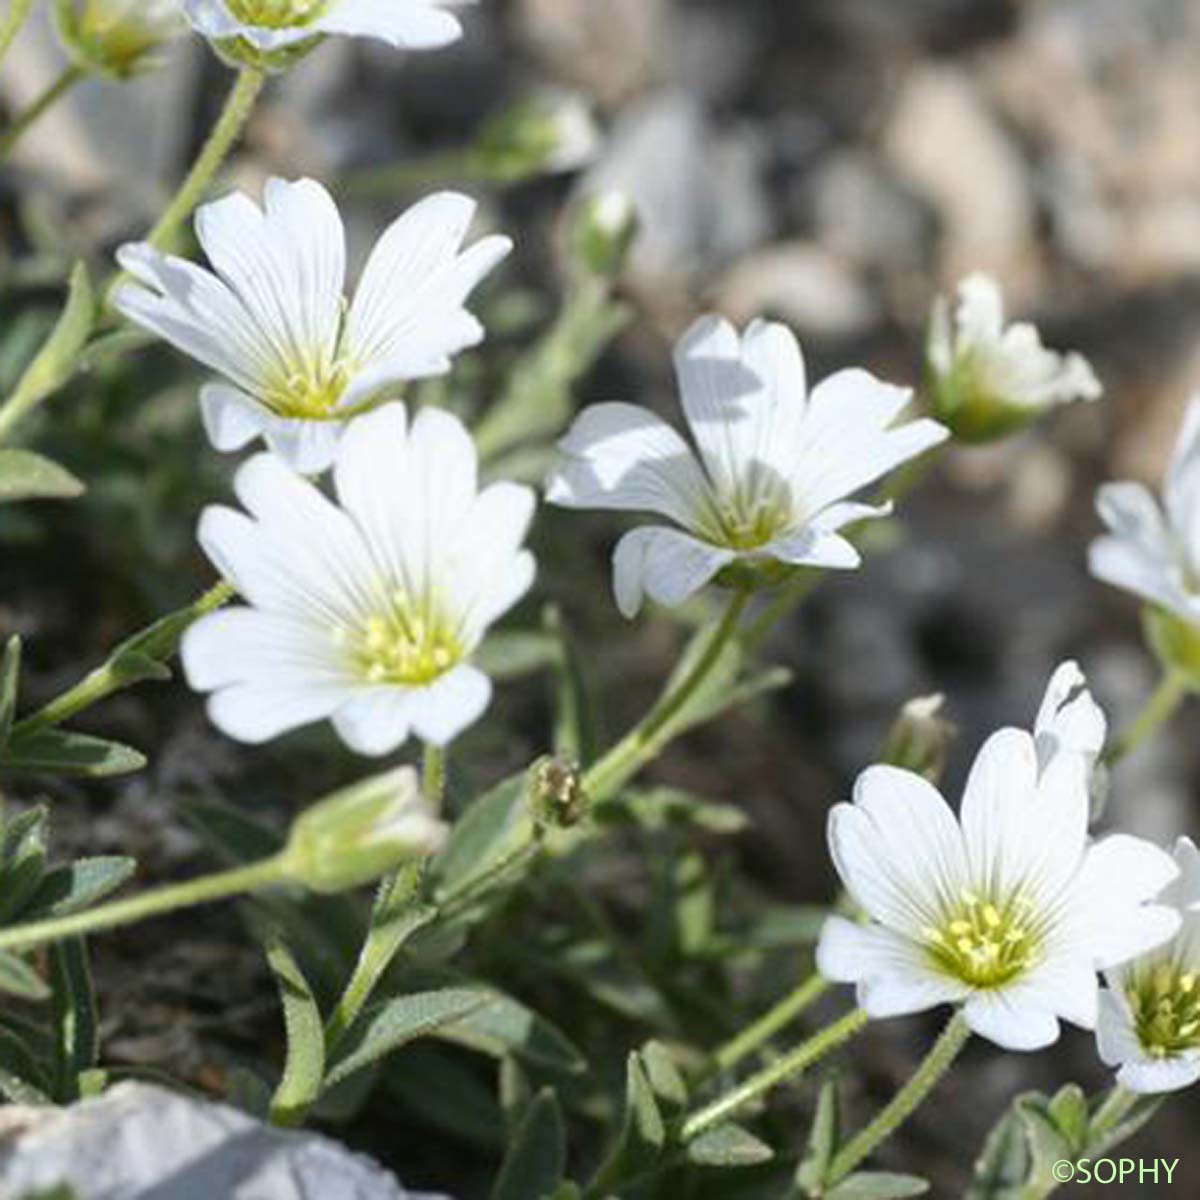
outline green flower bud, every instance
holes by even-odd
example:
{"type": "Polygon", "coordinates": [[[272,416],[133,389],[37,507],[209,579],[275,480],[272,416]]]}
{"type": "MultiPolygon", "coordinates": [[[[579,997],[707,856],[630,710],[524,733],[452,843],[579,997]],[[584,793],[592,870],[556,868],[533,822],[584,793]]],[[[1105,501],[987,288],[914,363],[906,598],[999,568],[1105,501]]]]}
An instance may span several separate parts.
{"type": "Polygon", "coordinates": [[[186,32],[187,26],[176,0],[55,0],[54,14],[60,38],[71,57],[86,69],[112,77],[124,78],[155,67],[158,57],[156,52],[172,39],[186,32]]]}
{"type": "Polygon", "coordinates": [[[589,800],[582,786],[582,774],[578,765],[556,757],[544,757],[533,764],[528,774],[527,794],[536,825],[540,828],[569,828],[578,824],[586,817],[589,809],[589,800]]]}
{"type": "Polygon", "coordinates": [[[489,178],[513,182],[542,174],[575,171],[593,159],[601,138],[590,111],[582,99],[571,93],[552,92],[519,102],[488,121],[471,149],[481,171],[489,178]]]}
{"type": "Polygon", "coordinates": [[[1165,609],[1154,606],[1145,606],[1142,612],[1143,629],[1147,641],[1164,669],[1181,677],[1193,691],[1200,691],[1200,627],[1165,609]]]}
{"type": "Polygon", "coordinates": [[[421,794],[416,771],[408,766],[363,780],[329,796],[300,815],[293,824],[283,856],[288,877],[316,892],[332,893],[369,883],[407,862],[428,857],[442,847],[449,829],[421,794]]]}
{"type": "Polygon", "coordinates": [[[584,198],[579,206],[572,233],[575,255],[592,274],[609,277],[616,277],[623,268],[630,249],[638,233],[639,221],[632,201],[626,193],[616,190],[611,190],[584,198]]]}
{"type": "Polygon", "coordinates": [[[905,703],[887,735],[881,757],[883,762],[921,775],[932,783],[937,783],[944,772],[949,746],[957,735],[957,727],[942,715],[944,696],[939,693],[927,696],[914,698],[905,703]]]}
{"type": "Polygon", "coordinates": [[[1043,347],[1037,328],[1026,322],[1004,325],[1003,299],[997,282],[984,274],[973,274],[959,284],[957,305],[952,318],[949,303],[941,296],[934,303],[926,346],[925,393],[931,414],[951,429],[958,441],[978,444],[1001,439],[1039,418],[1052,407],[1079,399],[1095,400],[1103,391],[1089,363],[1077,353],[1061,354],[1043,347]]]}

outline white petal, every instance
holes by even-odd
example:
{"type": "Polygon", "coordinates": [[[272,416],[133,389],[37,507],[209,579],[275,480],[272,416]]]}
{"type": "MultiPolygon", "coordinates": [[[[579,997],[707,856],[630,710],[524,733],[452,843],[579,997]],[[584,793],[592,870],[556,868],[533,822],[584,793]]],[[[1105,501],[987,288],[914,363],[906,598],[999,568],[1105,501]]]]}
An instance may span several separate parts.
{"type": "Polygon", "coordinates": [[[318,475],[329,469],[335,459],[337,448],[345,426],[342,422],[294,419],[271,415],[264,424],[263,435],[268,448],[290,469],[300,475],[318,475]]]}
{"type": "Polygon", "coordinates": [[[550,503],[573,508],[593,508],[658,513],[690,528],[713,507],[709,487],[692,452],[679,434],[649,410],[625,403],[603,403],[584,408],[558,446],[564,457],[548,480],[546,495],[550,503]]]}
{"type": "Polygon", "coordinates": [[[1099,983],[1095,969],[1085,960],[1067,957],[1052,957],[1029,973],[1022,982],[1030,998],[1035,998],[1041,1007],[1081,1028],[1089,1030],[1096,1028],[1098,1016],[1099,983]]]}
{"type": "Polygon", "coordinates": [[[254,683],[235,684],[212,693],[207,706],[210,719],[225,735],[249,744],[261,744],[282,734],[328,717],[344,700],[349,690],[344,686],[317,686],[310,682],[274,685],[254,683]]]}
{"type": "Polygon", "coordinates": [[[312,28],[328,33],[376,38],[398,48],[414,50],[439,48],[458,40],[462,34],[462,28],[457,18],[424,0],[338,0],[327,13],[311,24],[312,28]]]}
{"type": "Polygon", "coordinates": [[[613,554],[614,594],[618,608],[624,617],[631,618],[640,610],[644,595],[667,607],[681,604],[704,586],[726,565],[736,557],[733,551],[711,546],[685,533],[664,527],[650,526],[629,531],[619,540],[613,554]]]}
{"type": "Polygon", "coordinates": [[[215,449],[225,452],[240,450],[261,434],[270,417],[267,411],[255,400],[244,392],[226,385],[213,384],[203,387],[199,397],[203,423],[210,441],[215,449]]]}
{"type": "Polygon", "coordinates": [[[1144,1054],[1127,1006],[1122,997],[1107,987],[1100,992],[1096,1030],[1098,1054],[1106,1066],[1114,1067],[1130,1061],[1140,1060],[1144,1054]]]}
{"type": "Polygon", "coordinates": [[[1021,986],[1016,986],[994,991],[975,992],[965,1004],[964,1014],[972,1031],[1005,1049],[1017,1051],[1031,1051],[1044,1048],[1055,1043],[1060,1035],[1060,1026],[1056,1017],[1037,1004],[1021,986]]]}
{"type": "Polygon", "coordinates": [[[1044,769],[1051,759],[1060,752],[1080,753],[1093,759],[1103,749],[1107,726],[1104,714],[1087,689],[1086,678],[1076,661],[1061,663],[1052,676],[1035,720],[1034,734],[1040,768],[1044,769]]]}
{"type": "Polygon", "coordinates": [[[412,713],[413,728],[425,741],[443,747],[482,716],[490,701],[492,689],[489,678],[475,667],[463,664],[442,675],[427,687],[412,691],[412,713]]]}
{"type": "Polygon", "coordinates": [[[949,808],[937,789],[917,775],[889,766],[874,766],[863,772],[855,783],[854,804],[836,804],[830,813],[828,835],[832,859],[848,891],[868,913],[893,930],[922,941],[928,928],[937,926],[947,905],[957,902],[966,881],[966,863],[962,835],[949,808]]]}
{"type": "Polygon", "coordinates": [[[1200,1079],[1200,1053],[1190,1051],[1168,1059],[1141,1059],[1125,1063],[1117,1074],[1117,1082],[1131,1091],[1141,1094],[1161,1094],[1182,1090],[1190,1087],[1200,1079]]]}
{"type": "Polygon", "coordinates": [[[1190,620],[1188,599],[1171,574],[1169,560],[1151,556],[1141,543],[1110,536],[1094,539],[1089,548],[1088,559],[1090,572],[1095,578],[1176,612],[1190,620]]]}
{"type": "Polygon", "coordinates": [[[756,551],[755,555],[761,555],[794,565],[828,569],[856,569],[861,563],[861,556],[853,544],[837,534],[811,527],[775,539],[756,551]]]}
{"type": "Polygon", "coordinates": [[[917,1012],[963,999],[968,990],[963,984],[931,969],[920,947],[911,941],[877,925],[864,926],[833,915],[823,927],[816,955],[817,969],[829,981],[858,983],[858,1002],[873,1018],[880,1019],[917,1012]]]}
{"type": "Polygon", "coordinates": [[[1155,499],[1144,485],[1137,483],[1109,483],[1098,489],[1096,497],[1097,512],[1112,532],[1120,538],[1136,543],[1153,556],[1167,556],[1170,551],[1170,541],[1161,511],[1155,499]]]}
{"type": "Polygon", "coordinates": [[[284,380],[309,364],[333,360],[339,328],[345,269],[345,236],[335,202],[320,184],[307,178],[292,183],[274,177],[265,184],[263,210],[241,192],[198,208],[195,221],[198,238],[213,268],[239,297],[272,348],[284,380]]]}
{"type": "Polygon", "coordinates": [[[958,305],[955,317],[957,333],[964,349],[974,346],[987,346],[998,342],[1002,334],[1004,317],[1002,295],[998,284],[992,277],[977,271],[961,281],[958,288],[958,305]]]}
{"type": "Polygon", "coordinates": [[[333,725],[344,743],[356,753],[372,757],[380,757],[397,749],[408,739],[412,721],[412,692],[405,688],[382,685],[360,689],[332,714],[333,725]]]}
{"type": "Polygon", "coordinates": [[[846,501],[833,504],[822,510],[811,522],[812,528],[827,532],[838,532],[846,526],[868,520],[888,517],[894,512],[894,502],[890,501],[877,505],[846,501]]]}
{"type": "Polygon", "coordinates": [[[482,339],[482,326],[461,308],[476,285],[512,248],[509,239],[500,237],[485,238],[460,255],[459,250],[475,212],[475,202],[463,195],[442,191],[423,200],[402,214],[382,235],[368,259],[348,314],[344,338],[347,355],[361,363],[407,363],[408,377],[415,378],[446,369],[448,356],[482,339]]]}

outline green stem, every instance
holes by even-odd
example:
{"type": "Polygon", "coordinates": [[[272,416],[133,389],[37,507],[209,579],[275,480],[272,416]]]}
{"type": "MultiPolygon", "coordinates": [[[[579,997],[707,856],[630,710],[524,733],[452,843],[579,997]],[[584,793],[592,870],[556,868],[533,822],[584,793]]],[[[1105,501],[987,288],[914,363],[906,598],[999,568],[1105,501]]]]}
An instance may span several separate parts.
{"type": "MultiPolygon", "coordinates": [[[[127,670],[123,668],[121,654],[115,653],[102,666],[91,672],[81,681],[34,713],[16,723],[12,732],[26,734],[62,723],[114,693],[128,686],[131,680],[127,670]]],[[[172,652],[184,629],[196,620],[224,605],[237,593],[230,583],[222,581],[212,587],[191,606],[178,615],[180,628],[173,624],[162,632],[162,645],[155,645],[154,632],[162,623],[151,627],[149,636],[137,646],[138,652],[146,658],[165,657],[172,652]]]]}
{"type": "Polygon", "coordinates": [[[2,62],[7,52],[33,10],[35,0],[9,0],[8,12],[3,22],[0,26],[0,62],[2,62]]]}
{"type": "Polygon", "coordinates": [[[441,809],[444,799],[446,779],[446,757],[444,748],[427,743],[424,749],[422,776],[422,788],[425,799],[437,810],[441,809]]]}
{"type": "Polygon", "coordinates": [[[261,888],[280,881],[287,877],[286,863],[282,855],[186,882],[162,887],[126,899],[114,901],[83,912],[42,920],[0,931],[0,950],[23,950],[34,946],[133,923],[182,908],[208,903],[261,888]]]}
{"type": "Polygon", "coordinates": [[[866,1159],[906,1121],[934,1088],[956,1059],[970,1037],[970,1030],[961,1011],[956,1011],[934,1045],[909,1081],[880,1113],[835,1155],[824,1181],[827,1187],[837,1184],[866,1159]]]}
{"type": "Polygon", "coordinates": [[[1111,742],[1102,755],[1102,761],[1107,765],[1113,765],[1131,753],[1162,724],[1170,718],[1187,695],[1188,687],[1186,679],[1179,672],[1167,672],[1134,721],[1111,742]]]}
{"type": "Polygon", "coordinates": [[[241,69],[216,123],[184,182],[147,237],[148,244],[160,250],[172,240],[178,229],[196,207],[240,134],[266,81],[266,73],[260,69],[246,66],[241,69]]]}
{"type": "Polygon", "coordinates": [[[740,1033],[715,1051],[712,1057],[712,1065],[716,1071],[728,1071],[764,1045],[811,1006],[831,986],[820,974],[814,973],[787,996],[740,1033]]]}
{"type": "Polygon", "coordinates": [[[719,660],[725,648],[736,633],[740,619],[749,602],[749,593],[738,591],[733,597],[694,667],[680,683],[657,703],[640,723],[594,765],[584,776],[583,787],[593,803],[606,799],[660,749],[673,718],[684,708],[719,660]]]}
{"type": "Polygon", "coordinates": [[[1089,1142],[1092,1147],[1104,1145],[1103,1138],[1114,1131],[1143,1097],[1119,1084],[1114,1084],[1103,1102],[1093,1116],[1089,1126],[1089,1142]]]}
{"type": "Polygon", "coordinates": [[[782,1082],[798,1074],[849,1040],[867,1024],[867,1014],[860,1009],[854,1009],[736,1087],[686,1118],[679,1133],[683,1141],[691,1141],[705,1131],[726,1121],[737,1112],[782,1082]]]}
{"type": "Polygon", "coordinates": [[[87,76],[88,72],[81,66],[77,64],[68,67],[28,106],[18,115],[0,137],[0,161],[4,160],[27,130],[77,83],[87,76]]]}

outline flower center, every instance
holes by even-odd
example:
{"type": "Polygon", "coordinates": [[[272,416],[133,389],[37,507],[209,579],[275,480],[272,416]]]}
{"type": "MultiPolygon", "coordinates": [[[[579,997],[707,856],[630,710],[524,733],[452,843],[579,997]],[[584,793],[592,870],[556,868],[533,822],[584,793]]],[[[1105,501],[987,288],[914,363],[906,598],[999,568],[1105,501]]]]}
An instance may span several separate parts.
{"type": "Polygon", "coordinates": [[[326,363],[317,363],[274,382],[266,389],[262,398],[269,408],[279,416],[305,420],[317,420],[329,418],[346,388],[352,370],[351,365],[342,359],[326,363]]]}
{"type": "Polygon", "coordinates": [[[1134,976],[1127,987],[1126,996],[1132,1012],[1139,1040],[1148,1054],[1155,1058],[1165,1058],[1190,1050],[1200,1049],[1200,977],[1195,970],[1185,971],[1177,962],[1162,962],[1134,976]]]}
{"type": "Polygon", "coordinates": [[[328,0],[226,0],[227,8],[234,19],[249,25],[277,29],[304,25],[321,15],[328,5],[328,0]]]}
{"type": "Polygon", "coordinates": [[[429,603],[418,606],[406,591],[397,588],[374,613],[353,633],[340,629],[334,631],[335,640],[349,649],[355,669],[371,683],[413,685],[428,684],[459,662],[464,657],[464,648],[453,625],[429,603]]]}
{"type": "Polygon", "coordinates": [[[719,513],[723,544],[738,550],[751,550],[769,544],[788,524],[789,512],[784,506],[762,499],[752,507],[731,503],[722,506],[719,513]]]}
{"type": "Polygon", "coordinates": [[[958,904],[947,912],[941,924],[923,930],[928,952],[939,969],[977,988],[995,988],[1003,986],[1026,972],[1034,965],[1040,945],[1040,937],[1031,924],[1032,906],[1027,898],[1019,895],[1001,903],[964,889],[958,904]]]}

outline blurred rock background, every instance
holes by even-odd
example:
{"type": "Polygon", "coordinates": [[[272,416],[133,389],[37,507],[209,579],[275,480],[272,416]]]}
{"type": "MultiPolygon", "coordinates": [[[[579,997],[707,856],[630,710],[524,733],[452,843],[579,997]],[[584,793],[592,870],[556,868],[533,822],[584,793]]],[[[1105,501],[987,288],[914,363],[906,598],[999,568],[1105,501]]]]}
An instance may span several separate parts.
{"type": "MultiPolygon", "coordinates": [[[[229,174],[245,185],[272,171],[316,175],[351,196],[356,173],[462,145],[496,107],[550,85],[584,93],[605,134],[584,172],[509,188],[480,188],[486,222],[516,233],[519,248],[506,273],[532,303],[560,283],[556,231],[563,204],[577,192],[617,186],[632,194],[644,226],[624,288],[637,320],[578,393],[579,402],[623,396],[674,413],[668,344],[697,310],[714,307],[741,321],[762,312],[789,322],[804,343],[812,378],[856,362],[898,382],[916,379],[929,301],[977,267],[1001,278],[1015,312],[1040,321],[1049,344],[1079,348],[1091,358],[1108,390],[1101,404],[1076,407],[997,448],[956,451],[904,508],[904,541],[853,576],[830,579],[775,638],[770,652],[797,672],[758,723],[735,721],[687,740],[659,767],[660,776],[744,806],[755,824],[738,844],[739,860],[791,901],[829,897],[822,814],[873,756],[894,711],[911,695],[941,690],[962,732],[946,786],[955,795],[975,747],[999,723],[1029,723],[1052,666],[1078,656],[1116,727],[1130,719],[1154,683],[1155,668],[1140,642],[1135,604],[1086,577],[1094,486],[1111,477],[1160,478],[1189,391],[1200,384],[1200,5],[1186,0],[487,0],[466,13],[467,39],[443,53],[405,58],[372,43],[331,42],[271,89],[229,174]]],[[[62,459],[87,478],[87,445],[127,447],[133,479],[97,480],[86,529],[67,513],[44,518],[59,541],[35,546],[7,513],[0,528],[0,625],[26,634],[37,686],[52,695],[120,634],[205,577],[188,544],[198,494],[219,495],[226,470],[199,441],[188,388],[177,387],[153,413],[131,397],[99,405],[53,433],[62,459]],[[136,474],[144,453],[157,463],[153,478],[136,474]],[[63,579],[64,548],[74,555],[76,575],[63,579]]],[[[6,281],[36,295],[40,272],[141,231],[200,139],[227,86],[226,72],[197,42],[180,44],[169,68],[123,88],[86,83],[26,143],[0,184],[6,281]],[[30,259],[29,228],[55,230],[30,259]]],[[[99,796],[77,788],[60,796],[62,837],[95,853],[109,845],[140,854],[150,875],[180,870],[198,851],[172,812],[180,795],[210,791],[242,797],[260,783],[266,803],[293,802],[292,782],[337,774],[327,742],[248,752],[217,739],[182,686],[119,698],[103,711],[106,727],[159,748],[150,774],[99,796]]],[[[245,1007],[248,1039],[274,1001],[243,986],[256,958],[216,916],[183,945],[159,928],[105,952],[109,988],[131,998],[108,1011],[110,1051],[136,1062],[166,1053],[200,1079],[217,1070],[205,1023],[225,1003],[245,1007]]],[[[984,1130],[1016,1091],[1075,1078],[1094,1088],[1106,1082],[1088,1036],[1070,1032],[1056,1050],[1025,1061],[980,1047],[884,1157],[892,1167],[930,1173],[938,1196],[957,1195],[984,1130]]],[[[673,631],[657,619],[620,630],[605,574],[612,521],[547,514],[543,539],[587,533],[570,555],[548,552],[542,587],[572,614],[611,684],[610,730],[635,717],[671,658],[673,631]]],[[[1198,710],[1194,701],[1160,737],[1115,772],[1111,818],[1150,837],[1200,836],[1198,710]]],[[[871,1030],[862,1104],[880,1101],[906,1074],[932,1026],[905,1020],[871,1030]]],[[[1187,1161],[1198,1110],[1194,1094],[1175,1103],[1124,1154],[1181,1158],[1176,1187],[1200,1190],[1200,1162],[1187,1161]]],[[[50,37],[31,29],[6,64],[0,89],[9,112],[30,100],[62,65],[50,37]]],[[[538,752],[536,689],[509,691],[513,728],[472,737],[472,753],[511,766],[538,752]]],[[[361,249],[406,198],[377,191],[352,209],[352,239],[361,249]]]]}

